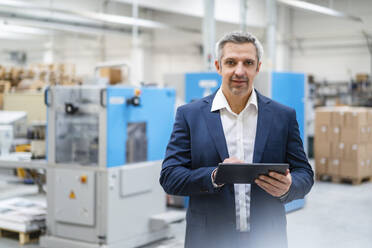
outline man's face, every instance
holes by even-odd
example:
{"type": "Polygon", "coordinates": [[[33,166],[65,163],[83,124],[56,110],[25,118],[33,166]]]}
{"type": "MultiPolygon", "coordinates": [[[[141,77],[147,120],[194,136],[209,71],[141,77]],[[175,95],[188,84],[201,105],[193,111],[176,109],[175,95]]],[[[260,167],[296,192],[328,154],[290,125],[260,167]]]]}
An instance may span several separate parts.
{"type": "Polygon", "coordinates": [[[254,44],[250,43],[245,43],[237,44],[229,42],[224,45],[222,52],[221,64],[220,65],[216,59],[215,64],[218,73],[222,76],[222,89],[225,95],[232,96],[248,96],[251,94],[253,87],[253,81],[255,77],[258,73],[261,65],[261,63],[258,64],[257,56],[256,51],[254,44]]]}

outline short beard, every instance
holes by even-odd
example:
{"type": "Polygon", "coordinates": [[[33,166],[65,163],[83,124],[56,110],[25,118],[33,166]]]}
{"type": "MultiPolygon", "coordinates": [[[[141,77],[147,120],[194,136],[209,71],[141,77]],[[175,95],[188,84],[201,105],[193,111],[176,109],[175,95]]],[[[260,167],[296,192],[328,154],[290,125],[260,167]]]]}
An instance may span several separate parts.
{"type": "MultiPolygon", "coordinates": [[[[242,87],[243,88],[236,88],[228,86],[233,95],[238,96],[245,95],[243,94],[247,93],[246,89],[242,87]]],[[[250,90],[249,79],[247,82],[247,88],[248,86],[247,90],[249,91],[250,90]]]]}

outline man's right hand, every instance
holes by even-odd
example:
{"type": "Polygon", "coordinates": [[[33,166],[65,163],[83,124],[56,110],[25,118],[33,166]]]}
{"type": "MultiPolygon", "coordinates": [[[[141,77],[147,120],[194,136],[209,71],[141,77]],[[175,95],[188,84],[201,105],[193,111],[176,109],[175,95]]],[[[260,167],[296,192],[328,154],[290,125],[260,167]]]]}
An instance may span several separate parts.
{"type": "Polygon", "coordinates": [[[234,157],[230,157],[232,158],[227,158],[222,162],[225,163],[244,163],[244,161],[242,161],[234,157]]]}
{"type": "MultiPolygon", "coordinates": [[[[234,157],[230,157],[232,158],[227,158],[222,162],[225,163],[244,163],[244,162],[234,157]]],[[[217,167],[212,173],[212,182],[215,188],[216,187],[222,187],[224,184],[219,185],[215,184],[215,176],[217,171],[217,167]]]]}

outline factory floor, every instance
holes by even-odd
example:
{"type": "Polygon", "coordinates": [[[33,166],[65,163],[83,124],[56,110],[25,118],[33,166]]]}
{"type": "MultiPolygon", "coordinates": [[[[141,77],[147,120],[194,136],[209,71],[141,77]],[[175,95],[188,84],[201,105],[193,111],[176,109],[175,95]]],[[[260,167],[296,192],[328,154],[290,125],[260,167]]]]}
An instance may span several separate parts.
{"type": "MultiPolygon", "coordinates": [[[[289,248],[325,248],[338,247],[336,248],[372,247],[372,182],[365,182],[359,185],[344,184],[316,181],[310,193],[306,198],[306,202],[304,208],[287,214],[287,227],[289,248]]],[[[172,240],[165,241],[161,244],[156,244],[147,247],[156,248],[179,248],[183,247],[183,242],[185,230],[185,224],[176,227],[177,232],[177,237],[172,240]]]]}
{"type": "MultiPolygon", "coordinates": [[[[306,198],[305,208],[289,213],[287,217],[288,224],[287,228],[288,232],[289,248],[326,248],[335,247],[339,248],[362,247],[372,247],[372,182],[367,182],[357,185],[323,182],[316,181],[311,192],[306,198]]],[[[142,248],[182,248],[185,230],[185,222],[181,223],[173,226],[175,238],[158,242],[142,248]]],[[[0,248],[12,248],[16,247],[33,248],[40,247],[36,244],[31,244],[20,246],[16,239],[4,238],[0,238],[0,248]]]]}

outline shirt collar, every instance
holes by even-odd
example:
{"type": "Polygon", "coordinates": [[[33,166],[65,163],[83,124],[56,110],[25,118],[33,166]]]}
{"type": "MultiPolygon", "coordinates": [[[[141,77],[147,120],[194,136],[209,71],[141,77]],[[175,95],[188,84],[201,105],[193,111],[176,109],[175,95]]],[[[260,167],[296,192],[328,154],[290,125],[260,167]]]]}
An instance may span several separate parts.
{"type": "MultiPolygon", "coordinates": [[[[215,96],[212,103],[211,112],[218,110],[219,110],[226,108],[229,112],[233,112],[232,111],[229,105],[225,96],[222,91],[222,88],[220,87],[215,96]]],[[[242,112],[246,110],[249,105],[253,105],[257,111],[258,107],[257,102],[257,96],[255,91],[254,88],[253,88],[251,96],[250,96],[246,105],[242,112]]]]}

